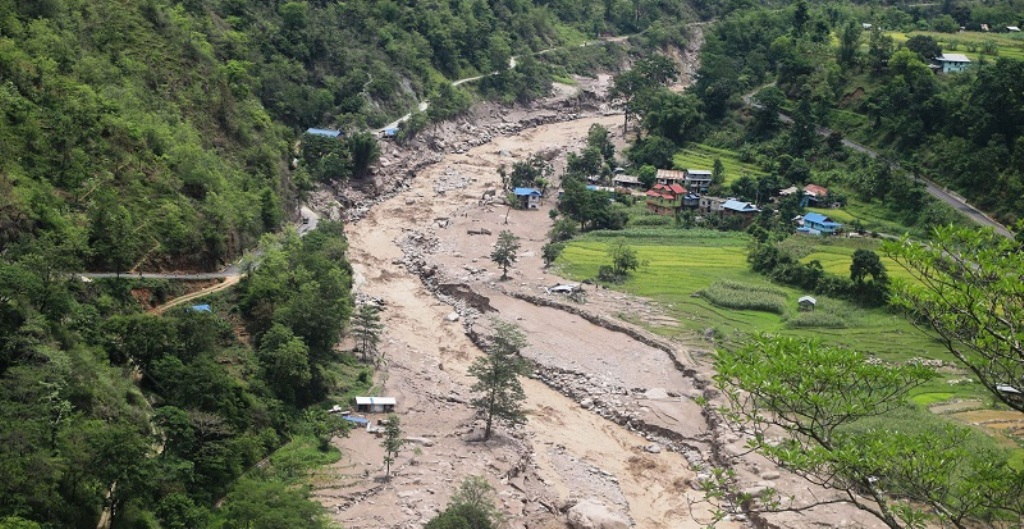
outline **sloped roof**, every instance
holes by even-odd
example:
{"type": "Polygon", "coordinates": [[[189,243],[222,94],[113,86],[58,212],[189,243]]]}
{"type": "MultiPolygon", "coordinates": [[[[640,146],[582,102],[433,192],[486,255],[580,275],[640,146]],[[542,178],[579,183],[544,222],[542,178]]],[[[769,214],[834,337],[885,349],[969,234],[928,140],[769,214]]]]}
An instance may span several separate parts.
{"type": "Polygon", "coordinates": [[[823,197],[829,195],[829,190],[821,186],[814,184],[807,184],[803,189],[805,193],[817,197],[823,197]]]}
{"type": "Polygon", "coordinates": [[[804,296],[798,299],[798,303],[802,303],[807,302],[811,303],[812,305],[816,304],[816,300],[814,297],[810,296],[804,296]]]}
{"type": "Polygon", "coordinates": [[[961,54],[943,54],[935,59],[941,62],[962,62],[967,63],[971,62],[969,58],[965,55],[961,54]]]}
{"type": "Polygon", "coordinates": [[[618,175],[613,178],[613,182],[616,182],[632,184],[638,184],[639,180],[637,176],[622,175],[618,175]]]}
{"type": "Polygon", "coordinates": [[[821,225],[826,226],[841,226],[841,224],[833,221],[828,217],[822,214],[818,213],[807,213],[804,217],[805,223],[812,223],[821,225]]]}
{"type": "Polygon", "coordinates": [[[674,183],[667,186],[669,190],[678,195],[684,194],[686,193],[686,189],[682,186],[674,183]]]}
{"type": "Polygon", "coordinates": [[[696,169],[686,169],[685,173],[689,176],[694,176],[709,177],[712,175],[712,171],[708,170],[696,169]]]}
{"type": "Polygon", "coordinates": [[[672,180],[680,180],[684,179],[685,175],[682,171],[662,169],[658,169],[657,174],[657,179],[672,180]]]}
{"type": "Polygon", "coordinates": [[[534,188],[514,188],[514,195],[519,196],[540,196],[542,195],[540,191],[534,188]]]}
{"type": "Polygon", "coordinates": [[[722,209],[726,209],[739,212],[757,212],[758,208],[752,204],[748,202],[744,202],[732,199],[731,199],[722,204],[722,209]]]}

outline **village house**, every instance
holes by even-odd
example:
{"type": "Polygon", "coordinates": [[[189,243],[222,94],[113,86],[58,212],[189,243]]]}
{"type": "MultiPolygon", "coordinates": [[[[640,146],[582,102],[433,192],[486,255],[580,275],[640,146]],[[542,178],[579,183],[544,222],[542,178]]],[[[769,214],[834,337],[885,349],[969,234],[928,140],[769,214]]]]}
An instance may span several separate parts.
{"type": "Polygon", "coordinates": [[[538,190],[534,188],[515,188],[513,192],[517,202],[516,204],[519,209],[539,209],[542,196],[542,193],[538,190]]]}
{"type": "Polygon", "coordinates": [[[802,227],[798,228],[798,232],[809,233],[815,235],[830,235],[835,234],[841,231],[843,225],[834,221],[830,218],[820,213],[808,213],[803,216],[802,223],[802,227]]]}
{"type": "Polygon", "coordinates": [[[664,185],[677,184],[682,185],[686,175],[682,171],[662,169],[657,169],[656,183],[664,185]]]}
{"type": "Polygon", "coordinates": [[[722,204],[720,214],[724,217],[737,217],[742,219],[742,225],[746,226],[750,224],[758,212],[760,211],[758,207],[750,203],[733,199],[729,199],[722,204]]]}
{"type": "Polygon", "coordinates": [[[683,207],[683,198],[686,194],[686,189],[676,183],[672,184],[657,184],[650,190],[646,194],[646,210],[659,215],[673,215],[683,207]]]}
{"type": "Polygon", "coordinates": [[[936,69],[941,69],[941,73],[956,73],[965,71],[969,67],[971,62],[969,58],[962,54],[942,54],[942,55],[934,59],[934,65],[936,69]]]}
{"type": "Polygon", "coordinates": [[[800,204],[802,208],[812,204],[817,206],[823,204],[826,200],[830,193],[827,188],[814,184],[809,184],[803,187],[803,197],[800,204]]]}
{"type": "Polygon", "coordinates": [[[698,207],[699,211],[704,214],[720,213],[724,204],[730,199],[708,196],[701,196],[699,200],[698,207]]]}
{"type": "Polygon", "coordinates": [[[708,170],[690,169],[686,169],[684,173],[684,178],[683,185],[688,189],[694,192],[707,193],[710,187],[712,180],[712,171],[708,170]]]}
{"type": "Polygon", "coordinates": [[[636,189],[641,187],[638,177],[634,176],[620,174],[613,177],[612,182],[614,187],[620,187],[628,189],[636,189]]]}
{"type": "Polygon", "coordinates": [[[721,208],[723,216],[732,216],[736,215],[741,216],[751,217],[760,211],[758,207],[748,202],[745,202],[733,199],[729,199],[723,203],[721,208]]]}

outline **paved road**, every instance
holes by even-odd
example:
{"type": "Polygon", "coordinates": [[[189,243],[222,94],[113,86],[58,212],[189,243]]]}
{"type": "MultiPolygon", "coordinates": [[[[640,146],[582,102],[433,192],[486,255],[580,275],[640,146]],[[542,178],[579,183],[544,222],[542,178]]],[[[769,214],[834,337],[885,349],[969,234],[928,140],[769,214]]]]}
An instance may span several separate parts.
{"type": "MultiPolygon", "coordinates": [[[[929,194],[960,212],[979,225],[991,228],[997,233],[1005,237],[1012,238],[1015,236],[1005,227],[991,218],[983,212],[970,204],[964,199],[943,188],[927,177],[921,176],[920,178],[924,183],[929,194]]],[[[856,142],[845,138],[841,141],[843,146],[855,151],[865,154],[871,158],[877,158],[881,155],[875,150],[856,142]]],[[[756,92],[771,85],[767,85],[744,95],[743,100],[745,105],[755,108],[760,108],[759,104],[754,101],[753,97],[756,92]]],[[[834,131],[824,127],[817,127],[817,133],[822,136],[828,137],[834,131]]],[[[780,111],[779,120],[785,123],[792,123],[793,119],[780,111]]],[[[890,166],[896,169],[900,167],[898,163],[889,160],[890,166]]]]}

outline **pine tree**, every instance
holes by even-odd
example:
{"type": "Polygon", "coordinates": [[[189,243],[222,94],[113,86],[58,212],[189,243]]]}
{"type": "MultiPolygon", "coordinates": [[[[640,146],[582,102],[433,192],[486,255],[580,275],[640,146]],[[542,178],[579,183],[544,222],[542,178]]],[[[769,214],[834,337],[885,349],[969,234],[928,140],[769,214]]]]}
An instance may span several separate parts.
{"type": "Polygon", "coordinates": [[[382,446],[385,450],[384,462],[386,466],[386,479],[390,481],[390,468],[405,441],[402,438],[402,432],[400,426],[400,421],[397,415],[393,413],[388,415],[385,430],[385,436],[382,442],[382,446]]]}
{"type": "Polygon", "coordinates": [[[487,419],[484,436],[485,441],[491,437],[494,419],[499,419],[511,425],[522,424],[526,421],[521,404],[525,399],[525,394],[518,377],[526,373],[527,365],[520,352],[527,344],[524,333],[515,326],[506,322],[495,321],[495,335],[485,355],[477,359],[469,368],[469,374],[477,378],[477,382],[471,387],[471,391],[483,393],[470,403],[483,413],[487,419]]]}
{"type": "Polygon", "coordinates": [[[517,261],[517,252],[519,248],[519,238],[514,235],[511,231],[503,230],[499,235],[491,254],[491,260],[502,268],[503,272],[501,279],[507,279],[507,272],[509,267],[517,261]]]}
{"type": "Polygon", "coordinates": [[[380,310],[374,303],[361,303],[352,318],[352,333],[359,345],[362,360],[366,361],[371,357],[375,356],[377,352],[377,347],[380,341],[380,336],[383,326],[380,322],[379,312],[380,310]]]}

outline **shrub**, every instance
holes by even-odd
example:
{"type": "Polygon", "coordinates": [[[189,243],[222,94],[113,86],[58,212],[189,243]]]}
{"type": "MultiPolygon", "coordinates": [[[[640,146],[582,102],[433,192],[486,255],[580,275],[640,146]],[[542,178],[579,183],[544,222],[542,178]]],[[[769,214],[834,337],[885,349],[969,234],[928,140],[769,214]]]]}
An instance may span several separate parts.
{"type": "Polygon", "coordinates": [[[809,328],[814,327],[818,328],[841,329],[856,325],[859,315],[859,310],[847,303],[837,300],[819,297],[814,310],[806,312],[799,312],[785,323],[788,328],[809,328]]]}
{"type": "Polygon", "coordinates": [[[699,295],[714,305],[719,307],[740,310],[754,310],[773,313],[781,315],[786,313],[786,299],[785,292],[778,288],[766,285],[752,285],[729,281],[717,281],[709,287],[698,292],[699,295]]]}
{"type": "Polygon", "coordinates": [[[631,225],[635,227],[660,227],[673,225],[674,218],[670,216],[654,215],[641,215],[632,218],[630,221],[631,225]]]}

